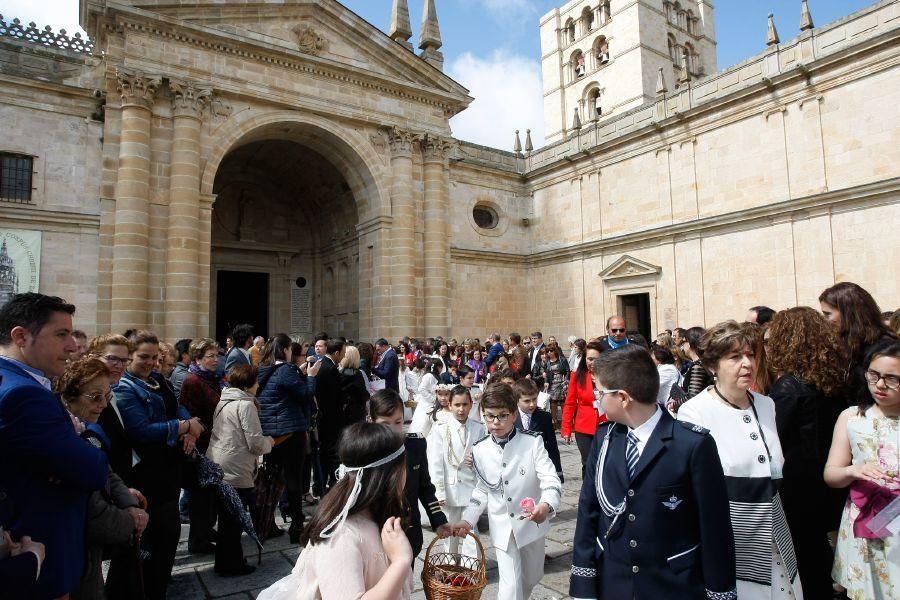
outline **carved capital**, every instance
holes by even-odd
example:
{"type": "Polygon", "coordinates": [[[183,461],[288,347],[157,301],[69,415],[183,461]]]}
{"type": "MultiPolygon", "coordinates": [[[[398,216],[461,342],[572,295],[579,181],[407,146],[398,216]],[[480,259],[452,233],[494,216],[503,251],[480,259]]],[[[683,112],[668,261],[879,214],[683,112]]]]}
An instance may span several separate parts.
{"type": "Polygon", "coordinates": [[[173,112],[174,116],[186,116],[200,119],[212,101],[213,91],[211,87],[195,85],[193,82],[170,79],[169,83],[173,112]]]}
{"type": "Polygon", "coordinates": [[[391,151],[393,157],[411,157],[414,143],[417,141],[417,136],[412,132],[400,129],[396,127],[391,127],[386,130],[391,151]]]}
{"type": "Polygon", "coordinates": [[[117,90],[121,96],[123,106],[139,106],[151,110],[157,90],[161,84],[161,78],[157,76],[149,76],[139,72],[116,69],[117,90]]]}
{"type": "Polygon", "coordinates": [[[432,162],[442,162],[447,158],[451,145],[447,140],[441,137],[426,134],[421,141],[422,149],[425,161],[432,162]]]}

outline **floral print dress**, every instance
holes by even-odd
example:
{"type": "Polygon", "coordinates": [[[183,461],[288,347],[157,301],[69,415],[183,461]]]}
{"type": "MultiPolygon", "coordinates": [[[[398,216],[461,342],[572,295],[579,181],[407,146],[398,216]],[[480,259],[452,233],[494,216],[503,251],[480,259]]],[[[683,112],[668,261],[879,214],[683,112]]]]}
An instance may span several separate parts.
{"type": "MultiPolygon", "coordinates": [[[[858,538],[854,536],[853,525],[860,512],[859,508],[848,498],[842,517],[832,574],[833,578],[847,589],[847,595],[852,600],[884,600],[900,598],[900,536],[895,535],[884,539],[874,539],[858,538]]],[[[880,416],[874,405],[867,410],[865,416],[854,415],[847,421],[848,437],[852,454],[852,464],[874,463],[885,472],[895,476],[900,468],[900,418],[880,416]]],[[[886,487],[897,489],[900,485],[890,481],[886,487]]]]}

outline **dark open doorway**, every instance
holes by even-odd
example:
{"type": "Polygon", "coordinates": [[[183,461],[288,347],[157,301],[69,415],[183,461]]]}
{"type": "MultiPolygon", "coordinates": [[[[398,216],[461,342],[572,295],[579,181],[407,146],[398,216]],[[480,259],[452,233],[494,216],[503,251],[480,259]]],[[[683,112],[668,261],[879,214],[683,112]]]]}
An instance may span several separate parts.
{"type": "Polygon", "coordinates": [[[216,301],[216,338],[221,345],[236,325],[246,323],[253,325],[255,335],[268,337],[269,273],[219,270],[217,274],[216,301]]]}
{"type": "Polygon", "coordinates": [[[646,293],[628,295],[620,296],[621,306],[621,314],[625,319],[628,332],[637,331],[649,342],[656,338],[651,336],[650,295],[646,293]]]}

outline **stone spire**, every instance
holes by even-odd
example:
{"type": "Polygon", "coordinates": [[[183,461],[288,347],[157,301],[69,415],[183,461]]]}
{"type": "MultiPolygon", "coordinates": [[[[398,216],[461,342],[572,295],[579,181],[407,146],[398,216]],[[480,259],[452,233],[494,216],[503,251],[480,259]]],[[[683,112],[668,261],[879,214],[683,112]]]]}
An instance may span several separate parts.
{"type": "Polygon", "coordinates": [[[663,96],[668,92],[667,87],[665,81],[664,74],[664,70],[661,66],[658,70],[658,73],[655,94],[656,93],[657,97],[663,96]]]}
{"type": "Polygon", "coordinates": [[[812,19],[807,0],[802,0],[801,10],[800,31],[810,30],[814,28],[813,20],[812,19]]]}
{"type": "Polygon", "coordinates": [[[519,130],[516,130],[515,133],[514,151],[517,155],[518,154],[522,152],[522,146],[519,133],[519,130]]]}
{"type": "Polygon", "coordinates": [[[773,13],[768,13],[768,20],[767,37],[766,42],[767,46],[771,46],[779,44],[780,40],[775,26],[774,17],[773,13]]]}
{"type": "Polygon", "coordinates": [[[443,63],[443,55],[439,50],[442,45],[440,30],[435,4],[435,0],[425,0],[422,18],[422,26],[420,37],[419,49],[422,50],[421,57],[438,69],[442,69],[443,63]]]}
{"type": "Polygon", "coordinates": [[[412,33],[407,0],[393,0],[389,37],[411,50],[412,46],[410,40],[412,33]]]}
{"type": "Polygon", "coordinates": [[[531,134],[531,130],[527,128],[526,133],[525,149],[526,153],[531,153],[534,149],[531,134]]]}

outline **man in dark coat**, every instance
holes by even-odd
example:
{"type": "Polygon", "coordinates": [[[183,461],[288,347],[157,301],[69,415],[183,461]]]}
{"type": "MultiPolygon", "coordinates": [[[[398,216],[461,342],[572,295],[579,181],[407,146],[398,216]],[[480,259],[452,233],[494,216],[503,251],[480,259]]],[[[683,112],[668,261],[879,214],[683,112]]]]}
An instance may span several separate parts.
{"type": "Polygon", "coordinates": [[[85,514],[89,494],[105,485],[108,473],[106,454],[79,438],[65,409],[50,390],[50,379],[60,376],[65,369],[67,360],[76,349],[72,331],[72,315],[76,308],[59,298],[35,293],[15,295],[0,311],[0,457],[0,524],[9,529],[14,540],[26,535],[46,546],[47,557],[41,568],[36,595],[41,598],[57,598],[73,590],[80,580],[85,562],[85,514]]]}
{"type": "Polygon", "coordinates": [[[604,352],[594,361],[593,372],[608,421],[598,427],[586,469],[579,501],[569,593],[577,599],[619,598],[654,600],[659,598],[736,600],[735,550],[725,480],[714,439],[705,428],[675,420],[655,403],[660,379],[648,352],[635,344],[613,352],[604,352]]]}
{"type": "Polygon", "coordinates": [[[246,324],[240,324],[235,327],[231,335],[234,345],[228,351],[225,357],[224,369],[226,375],[232,366],[239,364],[251,364],[249,350],[253,343],[253,335],[254,331],[252,325],[246,324]]]}
{"type": "Polygon", "coordinates": [[[409,509],[407,517],[406,534],[412,547],[414,557],[418,556],[423,546],[423,536],[419,506],[420,500],[425,509],[432,529],[440,534],[449,534],[449,528],[447,518],[441,509],[436,496],[436,491],[429,474],[425,439],[420,433],[408,433],[405,440],[407,467],[407,477],[405,487],[406,504],[409,509]]]}
{"type": "Polygon", "coordinates": [[[399,393],[399,360],[395,351],[389,344],[386,339],[382,338],[376,342],[376,350],[379,352],[381,357],[379,362],[372,370],[373,374],[385,380],[385,388],[390,389],[399,393]]]}
{"type": "Polygon", "coordinates": [[[342,421],[344,413],[342,383],[338,365],[344,354],[344,344],[343,340],[333,338],[326,341],[324,354],[320,360],[320,368],[316,377],[315,394],[318,406],[317,428],[320,442],[320,457],[328,488],[336,482],[336,471],[340,464],[337,452],[337,446],[341,432],[346,424],[342,421]]]}

